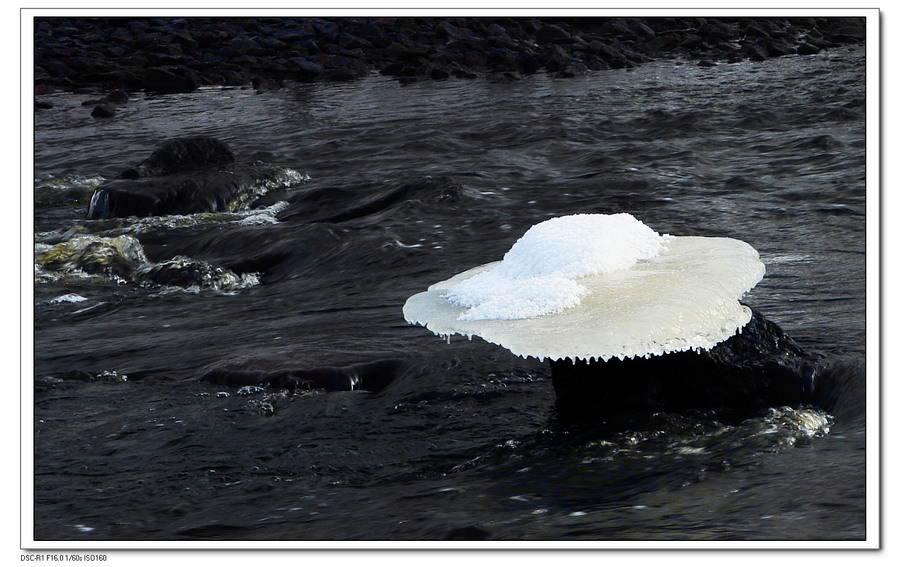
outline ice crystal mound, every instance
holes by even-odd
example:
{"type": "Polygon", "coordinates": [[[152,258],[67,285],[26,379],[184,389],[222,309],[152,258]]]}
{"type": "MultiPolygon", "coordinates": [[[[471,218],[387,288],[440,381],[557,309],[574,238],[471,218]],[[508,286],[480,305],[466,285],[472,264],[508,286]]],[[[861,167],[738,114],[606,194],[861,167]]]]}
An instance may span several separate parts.
{"type": "Polygon", "coordinates": [[[588,290],[577,279],[629,268],[639,261],[654,257],[663,251],[665,239],[630,214],[622,213],[613,215],[581,214],[554,218],[533,226],[512,247],[499,264],[446,290],[446,298],[452,304],[468,308],[459,318],[467,321],[530,318],[556,313],[578,305],[588,290]]]}

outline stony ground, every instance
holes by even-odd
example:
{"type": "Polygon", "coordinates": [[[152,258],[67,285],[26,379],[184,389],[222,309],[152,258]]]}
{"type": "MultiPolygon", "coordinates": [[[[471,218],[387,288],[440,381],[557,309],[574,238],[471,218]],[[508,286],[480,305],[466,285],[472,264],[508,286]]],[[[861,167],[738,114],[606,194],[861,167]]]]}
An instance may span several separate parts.
{"type": "Polygon", "coordinates": [[[84,18],[56,17],[35,19],[35,95],[58,90],[188,92],[204,85],[252,85],[259,89],[276,88],[285,81],[348,81],[373,73],[397,77],[400,82],[483,77],[500,81],[514,81],[540,71],[571,77],[598,70],[632,67],[656,58],[683,57],[711,66],[723,61],[756,60],[793,54],[812,55],[834,46],[865,42],[865,26],[862,18],[522,18],[149,18],[84,18]]]}

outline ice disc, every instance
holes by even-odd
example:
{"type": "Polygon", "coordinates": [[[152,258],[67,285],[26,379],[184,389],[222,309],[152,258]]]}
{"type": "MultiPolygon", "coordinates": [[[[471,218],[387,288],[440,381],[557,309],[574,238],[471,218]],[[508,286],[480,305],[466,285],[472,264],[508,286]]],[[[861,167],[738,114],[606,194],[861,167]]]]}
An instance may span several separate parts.
{"type": "Polygon", "coordinates": [[[542,359],[603,359],[658,355],[692,349],[708,349],[734,335],[750,320],[751,312],[737,301],[763,278],[765,269],[755,249],[745,242],[729,238],[693,237],[668,237],[663,251],[652,257],[637,261],[629,268],[573,279],[583,289],[577,305],[546,315],[515,319],[488,319],[468,320],[460,316],[469,308],[447,301],[449,290],[474,277],[498,266],[497,262],[480,266],[429,287],[427,291],[410,297],[402,309],[407,322],[423,325],[440,336],[454,335],[478,336],[489,342],[500,345],[517,355],[542,359]]]}

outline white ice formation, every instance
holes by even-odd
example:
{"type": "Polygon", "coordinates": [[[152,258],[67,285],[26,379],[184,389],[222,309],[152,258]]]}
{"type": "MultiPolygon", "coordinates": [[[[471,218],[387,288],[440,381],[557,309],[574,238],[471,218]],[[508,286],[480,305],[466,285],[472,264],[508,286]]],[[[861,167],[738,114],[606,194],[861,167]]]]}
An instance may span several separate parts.
{"type": "Polygon", "coordinates": [[[427,291],[408,298],[403,310],[407,322],[422,325],[441,337],[456,334],[478,336],[524,357],[592,360],[656,355],[693,349],[708,349],[736,334],[750,320],[751,312],[737,301],[762,279],[765,269],[755,249],[742,241],[726,238],[661,236],[629,214],[606,215],[590,214],[555,218],[533,226],[505,255],[503,261],[480,266],[429,287],[427,291]]]}
{"type": "Polygon", "coordinates": [[[582,214],[554,218],[531,227],[510,249],[498,265],[448,288],[446,298],[454,305],[469,308],[459,316],[463,320],[523,319],[551,314],[576,306],[588,290],[575,280],[629,268],[639,261],[654,257],[663,251],[665,239],[628,213],[610,215],[582,214]]]}

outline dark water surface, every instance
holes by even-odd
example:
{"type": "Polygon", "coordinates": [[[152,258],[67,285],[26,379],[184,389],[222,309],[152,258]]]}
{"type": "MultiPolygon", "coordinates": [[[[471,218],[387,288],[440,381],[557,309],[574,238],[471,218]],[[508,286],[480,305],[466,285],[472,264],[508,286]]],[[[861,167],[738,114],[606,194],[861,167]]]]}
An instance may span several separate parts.
{"type": "Polygon", "coordinates": [[[636,540],[845,540],[865,538],[865,62],[863,50],[850,48],[812,57],[790,57],[706,68],[664,62],[566,80],[537,76],[511,84],[457,80],[407,85],[377,77],[348,84],[303,85],[268,93],[231,89],[152,97],[138,94],[112,120],[94,120],[78,95],[52,94],[53,109],[35,114],[37,195],[35,218],[38,246],[60,240],[74,224],[90,234],[134,234],[152,262],[181,255],[222,265],[262,266],[258,284],[226,293],[143,287],[116,281],[35,271],[35,538],[39,540],[442,540],[446,538],[636,540]],[[841,374],[844,385],[833,408],[773,408],[743,422],[730,423],[714,413],[661,414],[582,425],[562,424],[555,413],[548,366],[478,340],[446,342],[402,320],[405,298],[471,266],[498,259],[527,228],[554,215],[629,212],[662,234],[737,237],[756,247],[767,267],[767,277],[745,299],[841,374]],[[267,214],[219,214],[146,221],[85,221],[86,203],[60,202],[52,194],[137,164],[165,138],[207,134],[228,141],[241,161],[260,159],[308,173],[313,180],[265,202],[267,214]],[[207,370],[229,364],[264,370],[351,365],[387,358],[404,359],[402,371],[379,392],[245,390],[198,381],[207,370]],[[69,292],[87,299],[76,303],[50,301],[69,292]]]}

